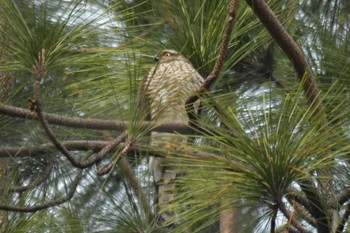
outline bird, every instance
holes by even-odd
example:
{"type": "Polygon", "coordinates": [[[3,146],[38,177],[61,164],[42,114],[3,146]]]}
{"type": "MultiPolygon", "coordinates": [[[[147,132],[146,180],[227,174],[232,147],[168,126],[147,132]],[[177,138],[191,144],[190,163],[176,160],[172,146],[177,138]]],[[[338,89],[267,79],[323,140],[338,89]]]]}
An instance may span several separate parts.
{"type": "MultiPolygon", "coordinates": [[[[189,121],[185,104],[187,99],[199,90],[204,80],[188,59],[183,55],[175,50],[169,49],[164,49],[157,53],[154,59],[156,63],[149,71],[142,81],[139,90],[139,95],[140,107],[149,113],[151,120],[157,124],[175,123],[188,125],[189,121]]],[[[175,215],[175,211],[171,210],[170,206],[174,197],[174,181],[180,172],[180,167],[168,165],[166,156],[160,157],[150,156],[149,162],[149,166],[155,185],[155,203],[160,213],[160,217],[163,222],[169,222],[169,219],[175,215]]],[[[170,154],[180,150],[182,146],[187,143],[187,139],[176,135],[172,133],[165,133],[151,132],[151,145],[162,149],[170,154]]]]}

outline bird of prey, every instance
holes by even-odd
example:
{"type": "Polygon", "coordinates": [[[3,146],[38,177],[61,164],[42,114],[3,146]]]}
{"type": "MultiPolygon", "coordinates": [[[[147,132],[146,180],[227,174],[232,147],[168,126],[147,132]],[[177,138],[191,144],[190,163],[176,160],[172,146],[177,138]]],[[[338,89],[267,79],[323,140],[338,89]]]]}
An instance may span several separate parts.
{"type": "MultiPolygon", "coordinates": [[[[175,50],[166,49],[159,52],[155,57],[156,64],[148,73],[143,80],[139,92],[139,100],[141,108],[147,109],[152,121],[158,124],[170,123],[189,124],[189,119],[186,111],[185,104],[186,100],[198,90],[204,81],[201,76],[186,57],[175,50]]],[[[175,166],[171,166],[166,162],[166,158],[154,157],[150,156],[149,167],[153,176],[156,188],[156,201],[160,210],[160,215],[163,221],[167,221],[170,217],[174,216],[174,210],[169,210],[169,205],[172,201],[173,197],[174,180],[179,172],[179,168],[175,166]]],[[[163,133],[151,132],[151,144],[171,154],[180,149],[186,142],[186,138],[170,133],[163,133]]]]}

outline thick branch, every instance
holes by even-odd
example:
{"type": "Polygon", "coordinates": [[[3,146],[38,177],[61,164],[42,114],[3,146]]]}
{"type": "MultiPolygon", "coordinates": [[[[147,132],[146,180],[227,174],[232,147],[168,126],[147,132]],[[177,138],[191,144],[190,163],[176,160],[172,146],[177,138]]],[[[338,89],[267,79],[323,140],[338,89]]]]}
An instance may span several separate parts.
{"type": "Polygon", "coordinates": [[[4,205],[0,205],[0,210],[7,211],[26,212],[34,212],[58,205],[59,205],[68,201],[72,199],[76,191],[76,189],[82,177],[82,170],[78,170],[74,179],[72,182],[69,186],[69,191],[66,197],[59,198],[48,202],[41,205],[37,205],[24,207],[16,206],[4,205]]]}
{"type": "MultiPolygon", "coordinates": [[[[55,146],[51,143],[47,143],[33,147],[28,147],[26,148],[22,146],[14,147],[0,147],[0,157],[30,157],[41,156],[46,154],[51,151],[55,150],[55,146]]],[[[74,151],[97,151],[101,150],[112,143],[114,141],[84,140],[72,140],[70,141],[62,141],[61,143],[65,146],[67,150],[74,151]]],[[[157,156],[164,157],[156,154],[161,154],[158,148],[150,148],[149,146],[145,146],[133,144],[128,149],[129,152],[145,152],[152,153],[152,156],[157,156]]],[[[117,145],[115,145],[110,149],[119,149],[123,148],[125,144],[121,143],[117,145]]],[[[194,153],[194,156],[201,156],[203,155],[198,155],[194,153]]]]}
{"type": "Polygon", "coordinates": [[[275,233],[276,231],[276,221],[278,210],[278,206],[274,205],[273,207],[271,219],[270,222],[271,220],[270,227],[270,233],[275,233]]]}
{"type": "Polygon", "coordinates": [[[286,198],[290,204],[290,205],[294,207],[296,212],[302,216],[304,220],[308,222],[311,225],[315,227],[316,227],[316,223],[315,219],[311,216],[310,211],[311,208],[305,195],[301,192],[292,188],[291,187],[288,191],[288,195],[286,195],[286,198]]]}
{"type": "Polygon", "coordinates": [[[295,188],[291,187],[287,189],[288,195],[285,197],[289,200],[293,200],[298,202],[298,203],[306,208],[310,207],[309,206],[309,202],[307,198],[304,193],[295,188]]]}
{"type": "MultiPolygon", "coordinates": [[[[0,157],[26,157],[31,156],[31,157],[44,155],[48,153],[50,151],[55,150],[55,148],[52,143],[45,143],[47,144],[43,144],[33,147],[26,147],[22,146],[16,147],[0,147],[0,157]]],[[[102,149],[110,143],[112,141],[92,140],[73,140],[69,141],[64,141],[62,142],[67,149],[67,150],[78,151],[87,151],[89,150],[94,151],[98,151],[102,149]]]]}
{"type": "MultiPolygon", "coordinates": [[[[128,126],[129,122],[125,121],[106,120],[96,119],[84,119],[77,117],[67,117],[56,114],[47,113],[43,113],[44,116],[48,123],[62,126],[83,129],[111,130],[124,131],[128,126]]],[[[141,129],[145,130],[149,129],[153,131],[174,133],[175,132],[183,134],[189,134],[194,132],[187,125],[171,123],[167,124],[157,125],[156,123],[144,121],[140,123],[141,129]]],[[[1,114],[13,117],[24,118],[22,119],[38,120],[38,117],[36,113],[26,109],[2,104],[0,102],[0,114],[1,114]]]]}
{"type": "Polygon", "coordinates": [[[310,232],[306,230],[291,214],[287,209],[284,204],[283,202],[279,202],[278,205],[279,210],[280,210],[287,219],[291,221],[289,222],[301,233],[306,233],[310,232]]]}
{"type": "Polygon", "coordinates": [[[282,24],[277,18],[273,12],[263,0],[246,0],[247,4],[251,7],[254,12],[271,35],[287,56],[292,63],[296,71],[298,77],[300,82],[305,76],[306,80],[303,87],[307,100],[311,106],[315,107],[315,113],[321,112],[323,107],[321,102],[320,93],[315,80],[311,69],[302,51],[297,44],[285,29],[282,24]]]}

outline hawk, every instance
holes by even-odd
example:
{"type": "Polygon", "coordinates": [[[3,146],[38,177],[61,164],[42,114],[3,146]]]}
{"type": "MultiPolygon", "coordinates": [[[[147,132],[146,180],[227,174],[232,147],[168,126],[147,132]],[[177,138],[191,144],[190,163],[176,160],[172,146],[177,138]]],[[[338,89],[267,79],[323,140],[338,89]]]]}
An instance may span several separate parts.
{"type": "MultiPolygon", "coordinates": [[[[155,57],[156,64],[148,73],[143,80],[140,89],[139,96],[141,104],[140,107],[144,109],[146,108],[150,114],[151,120],[158,124],[167,123],[189,124],[189,119],[186,111],[185,104],[186,100],[199,89],[204,80],[187,58],[180,53],[174,50],[165,49],[159,52],[155,57]]],[[[174,186],[173,182],[180,170],[175,166],[171,166],[166,163],[166,158],[153,157],[151,156],[149,162],[149,167],[152,173],[156,188],[156,202],[161,210],[161,218],[165,221],[174,215],[174,211],[169,210],[169,204],[173,198],[173,190],[174,186]]],[[[151,132],[151,144],[166,151],[171,154],[172,151],[179,150],[181,145],[186,144],[186,139],[177,136],[171,133],[161,133],[151,132]]]]}

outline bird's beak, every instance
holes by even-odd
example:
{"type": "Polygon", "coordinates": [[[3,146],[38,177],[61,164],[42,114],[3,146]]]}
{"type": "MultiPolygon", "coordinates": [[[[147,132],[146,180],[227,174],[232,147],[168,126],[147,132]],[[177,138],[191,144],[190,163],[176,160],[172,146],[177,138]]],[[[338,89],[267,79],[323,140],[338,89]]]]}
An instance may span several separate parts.
{"type": "Polygon", "coordinates": [[[153,58],[154,61],[157,62],[159,61],[159,56],[157,55],[156,54],[153,58]]]}

